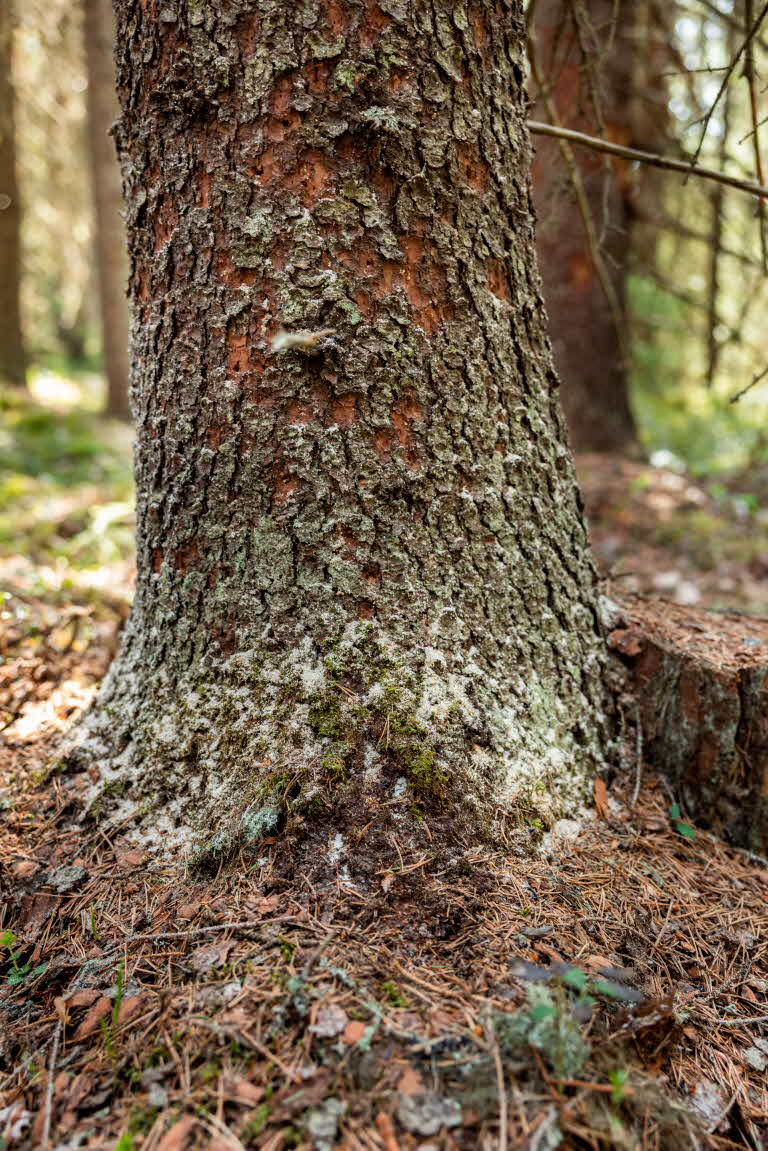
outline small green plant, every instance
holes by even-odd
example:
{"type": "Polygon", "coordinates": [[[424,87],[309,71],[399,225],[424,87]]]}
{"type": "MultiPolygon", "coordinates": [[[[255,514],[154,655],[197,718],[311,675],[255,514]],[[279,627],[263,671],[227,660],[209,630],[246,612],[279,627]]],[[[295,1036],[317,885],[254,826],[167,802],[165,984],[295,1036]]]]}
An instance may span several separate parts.
{"type": "Polygon", "coordinates": [[[281,935],[278,940],[278,944],[285,963],[287,964],[291,962],[293,958],[296,949],[296,945],[287,938],[281,935]]]}
{"type": "Polygon", "coordinates": [[[542,983],[534,983],[527,988],[527,1006],[514,1014],[500,1014],[495,1017],[495,1028],[503,1051],[518,1052],[527,1044],[538,1049],[558,1078],[572,1078],[580,1072],[590,1052],[590,1047],[573,1015],[562,983],[551,988],[542,983]]]}
{"type": "Polygon", "coordinates": [[[243,1129],[240,1133],[240,1141],[246,1144],[260,1135],[268,1122],[271,1111],[270,1106],[266,1103],[262,1103],[249,1114],[243,1129]]]}
{"type": "Polygon", "coordinates": [[[382,992],[388,1003],[395,1007],[404,1008],[408,1007],[408,1000],[393,981],[386,981],[381,986],[382,992]]]}
{"type": "Polygon", "coordinates": [[[20,984],[28,977],[33,978],[42,973],[48,968],[46,963],[39,964],[33,968],[30,963],[19,963],[20,957],[18,952],[14,950],[15,937],[12,931],[6,930],[0,936],[0,947],[8,949],[8,956],[12,969],[6,977],[6,985],[13,986],[20,984]]]}
{"type": "Polygon", "coordinates": [[[696,834],[695,827],[681,819],[682,813],[680,807],[677,803],[673,803],[670,807],[669,812],[669,817],[675,830],[683,837],[687,839],[693,840],[696,834]]]}
{"type": "Polygon", "coordinates": [[[626,1084],[629,1072],[625,1069],[614,1069],[608,1073],[608,1079],[612,1086],[611,1101],[616,1105],[620,1104],[624,1098],[626,1093],[626,1084]]]}
{"type": "Polygon", "coordinates": [[[119,1017],[124,995],[124,965],[122,960],[117,968],[116,979],[116,991],[109,1024],[105,1019],[101,1019],[100,1026],[106,1049],[110,1059],[114,1062],[116,1057],[115,1038],[119,1024],[119,1017]]]}

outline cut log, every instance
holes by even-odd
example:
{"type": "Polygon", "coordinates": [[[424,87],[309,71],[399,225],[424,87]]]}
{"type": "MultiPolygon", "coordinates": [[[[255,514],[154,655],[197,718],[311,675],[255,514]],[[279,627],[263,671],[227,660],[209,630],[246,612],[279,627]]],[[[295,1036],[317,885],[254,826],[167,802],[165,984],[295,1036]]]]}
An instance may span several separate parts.
{"type": "Polygon", "coordinates": [[[768,842],[768,620],[732,612],[701,610],[637,596],[624,596],[610,604],[609,646],[622,660],[628,670],[632,694],[636,697],[645,761],[671,782],[690,817],[701,826],[709,827],[733,843],[765,855],[768,842]]]}

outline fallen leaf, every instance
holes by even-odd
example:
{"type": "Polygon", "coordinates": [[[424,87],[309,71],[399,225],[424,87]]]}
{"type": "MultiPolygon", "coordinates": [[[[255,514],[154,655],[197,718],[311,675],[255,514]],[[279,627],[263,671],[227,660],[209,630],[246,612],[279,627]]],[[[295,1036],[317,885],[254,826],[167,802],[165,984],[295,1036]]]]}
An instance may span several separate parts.
{"type": "Polygon", "coordinates": [[[607,801],[607,789],[604,780],[597,776],[594,781],[594,797],[595,807],[599,817],[602,819],[608,818],[609,812],[607,801]]]}
{"type": "Polygon", "coordinates": [[[245,905],[248,914],[257,917],[263,917],[271,915],[279,907],[279,897],[275,896],[263,897],[257,900],[248,900],[245,905]]]}
{"type": "Polygon", "coordinates": [[[33,860],[19,860],[12,865],[11,870],[14,876],[21,879],[29,877],[39,870],[40,865],[33,860]]]}
{"type": "Polygon", "coordinates": [[[195,971],[199,974],[208,974],[215,968],[223,966],[234,945],[234,941],[226,941],[200,947],[189,955],[186,962],[195,971]]]}
{"type": "Polygon", "coordinates": [[[66,997],[66,1006],[75,1008],[91,1006],[100,996],[100,991],[92,989],[82,989],[74,992],[68,997],[66,997]]]}
{"type": "Polygon", "coordinates": [[[118,1026],[122,1026],[140,1015],[148,1003],[149,995],[134,995],[126,998],[121,1004],[118,1015],[118,1026]]]}
{"type": "Polygon", "coordinates": [[[77,1042],[94,1032],[99,1026],[100,1022],[112,1009],[112,1004],[110,1000],[104,996],[100,996],[81,1023],[74,1035],[75,1042],[77,1042]]]}
{"type": "Polygon", "coordinates": [[[411,1096],[424,1093],[425,1089],[425,1085],[421,1076],[417,1070],[409,1066],[401,1077],[397,1085],[397,1090],[403,1095],[411,1096]]]}
{"type": "Polygon", "coordinates": [[[184,1151],[188,1144],[187,1139],[197,1122],[193,1116],[185,1115],[180,1118],[165,1134],[156,1146],[156,1151],[184,1151]]]}
{"type": "Polygon", "coordinates": [[[263,1099],[265,1093],[264,1088],[250,1082],[244,1078],[231,1076],[224,1079],[224,1092],[229,1099],[249,1106],[257,1104],[263,1099]]]}
{"type": "Polygon", "coordinates": [[[44,925],[50,913],[59,905],[54,896],[44,893],[37,893],[22,897],[20,914],[18,919],[19,933],[30,942],[35,941],[41,933],[44,925]]]}
{"type": "Polygon", "coordinates": [[[359,1042],[363,1037],[367,1029],[366,1024],[358,1020],[350,1020],[344,1029],[343,1037],[346,1043],[353,1044],[359,1042]]]}

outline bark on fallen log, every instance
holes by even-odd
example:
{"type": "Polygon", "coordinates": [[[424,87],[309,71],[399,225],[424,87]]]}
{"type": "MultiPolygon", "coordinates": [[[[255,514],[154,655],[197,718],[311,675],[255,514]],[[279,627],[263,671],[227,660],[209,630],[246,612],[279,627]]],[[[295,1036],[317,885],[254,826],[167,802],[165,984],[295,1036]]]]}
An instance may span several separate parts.
{"type": "Polygon", "coordinates": [[[735,613],[701,610],[637,596],[613,597],[610,607],[611,625],[607,643],[626,665],[641,721],[645,761],[672,783],[690,816],[701,826],[710,827],[730,841],[765,855],[768,845],[768,620],[735,613]]]}

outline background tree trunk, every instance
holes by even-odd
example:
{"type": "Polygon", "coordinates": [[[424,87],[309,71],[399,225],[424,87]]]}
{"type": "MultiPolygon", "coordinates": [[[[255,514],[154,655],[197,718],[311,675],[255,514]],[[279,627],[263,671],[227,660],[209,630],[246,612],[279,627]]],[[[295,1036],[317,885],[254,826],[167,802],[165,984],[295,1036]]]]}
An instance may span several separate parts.
{"type": "Polygon", "coordinates": [[[122,152],[135,320],[131,376],[137,427],[138,585],[126,639],[86,728],[86,751],[103,772],[97,798],[118,821],[138,812],[145,835],[168,847],[191,838],[214,853],[310,818],[334,860],[365,833],[365,855],[375,867],[375,842],[420,832],[413,807],[429,809],[432,841],[491,832],[494,811],[539,797],[552,814],[577,808],[605,751],[603,647],[596,618],[593,571],[557,397],[534,257],[521,4],[427,0],[299,5],[290,0],[142,4],[116,0],[122,152]],[[271,342],[282,326],[315,334],[271,342]]]}
{"type": "Polygon", "coordinates": [[[110,0],[83,0],[85,57],[88,77],[87,100],[88,143],[91,169],[94,210],[96,267],[104,368],[107,384],[107,414],[127,420],[130,415],[128,396],[128,313],[126,290],[128,268],[125,229],[121,215],[122,199],[119,170],[113,142],[109,133],[119,113],[115,92],[113,53],[114,39],[113,16],[110,0]]]}
{"type": "MultiPolygon", "coordinates": [[[[625,296],[629,263],[635,186],[626,163],[581,150],[576,158],[599,243],[599,250],[619,306],[619,325],[598,277],[577,200],[556,140],[537,140],[534,167],[534,190],[538,216],[537,241],[556,365],[562,382],[562,401],[574,450],[624,453],[637,448],[637,433],[629,396],[629,373],[625,296]]],[[[621,144],[648,147],[649,140],[638,141],[636,41],[633,35],[644,5],[641,0],[629,0],[617,7],[613,0],[598,0],[582,8],[577,32],[575,7],[561,0],[542,0],[536,8],[536,32],[539,56],[552,87],[552,95],[564,126],[602,135],[621,144]]],[[[547,120],[547,111],[538,108],[535,115],[547,120]]]]}
{"type": "Polygon", "coordinates": [[[0,2],[0,251],[3,266],[0,278],[0,382],[24,386],[26,365],[20,309],[21,259],[21,207],[16,171],[14,99],[12,63],[13,16],[10,0],[0,2]]]}

